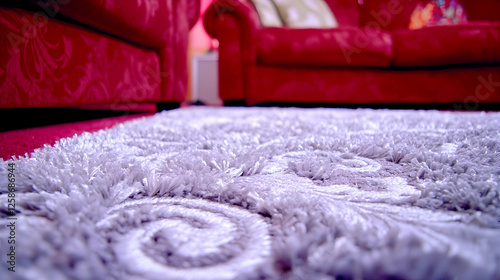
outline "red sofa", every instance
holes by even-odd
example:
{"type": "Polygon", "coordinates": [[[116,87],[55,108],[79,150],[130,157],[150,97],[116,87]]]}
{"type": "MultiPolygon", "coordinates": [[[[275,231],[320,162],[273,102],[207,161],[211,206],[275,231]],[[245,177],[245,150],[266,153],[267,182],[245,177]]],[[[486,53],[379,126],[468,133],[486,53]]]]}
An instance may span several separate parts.
{"type": "Polygon", "coordinates": [[[111,104],[157,102],[163,104],[184,102],[187,91],[187,54],[188,32],[199,17],[199,0],[32,0],[18,0],[16,1],[3,1],[0,5],[0,102],[0,108],[55,107],[97,104],[111,104]]]}
{"type": "Polygon", "coordinates": [[[250,104],[273,102],[313,103],[361,104],[414,103],[455,104],[457,109],[475,109],[480,104],[494,104],[500,102],[500,0],[461,0],[468,15],[469,24],[433,27],[415,30],[407,29],[410,17],[418,2],[410,0],[325,0],[339,22],[339,29],[295,29],[284,27],[262,27],[255,7],[247,1],[229,0],[215,0],[204,15],[204,24],[208,33],[219,41],[219,85],[220,97],[228,104],[242,100],[250,104]]]}

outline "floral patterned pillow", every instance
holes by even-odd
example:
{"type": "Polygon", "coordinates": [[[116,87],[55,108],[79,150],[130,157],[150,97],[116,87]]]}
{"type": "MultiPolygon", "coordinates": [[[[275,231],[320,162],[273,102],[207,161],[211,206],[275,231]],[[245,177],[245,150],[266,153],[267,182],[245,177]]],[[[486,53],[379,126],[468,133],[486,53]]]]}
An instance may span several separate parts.
{"type": "Polygon", "coordinates": [[[256,9],[259,16],[261,22],[263,26],[270,27],[279,27],[283,26],[283,23],[281,19],[277,9],[272,0],[252,0],[251,2],[253,3],[256,9]]]}
{"type": "Polygon", "coordinates": [[[417,29],[430,26],[447,25],[466,23],[467,21],[467,17],[464,8],[455,0],[435,0],[431,1],[428,1],[424,3],[419,3],[412,14],[410,20],[409,29],[417,29]]]}
{"type": "Polygon", "coordinates": [[[334,15],[327,4],[324,0],[273,0],[278,10],[285,25],[294,28],[334,28],[338,27],[338,23],[334,15]]]}

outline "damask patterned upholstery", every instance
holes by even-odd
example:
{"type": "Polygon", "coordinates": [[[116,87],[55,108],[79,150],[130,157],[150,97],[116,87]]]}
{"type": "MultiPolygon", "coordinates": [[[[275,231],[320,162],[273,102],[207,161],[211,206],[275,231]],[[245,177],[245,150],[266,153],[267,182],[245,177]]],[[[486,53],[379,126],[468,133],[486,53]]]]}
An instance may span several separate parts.
{"type": "MultiPolygon", "coordinates": [[[[159,77],[160,59],[154,51],[140,48],[116,39],[77,26],[65,24],[59,21],[50,21],[42,28],[34,28],[32,38],[15,42],[16,37],[11,35],[12,40],[0,40],[0,54],[3,71],[0,75],[0,100],[2,107],[41,107],[96,103],[136,101],[161,99],[160,84],[154,81],[159,77]]],[[[36,26],[30,12],[17,9],[0,9],[0,34],[21,34],[25,18],[31,26],[36,26]]]]}
{"type": "Polygon", "coordinates": [[[305,102],[350,104],[383,103],[458,103],[471,109],[470,104],[500,102],[500,39],[499,32],[500,16],[495,18],[490,9],[500,7],[497,0],[462,0],[471,23],[464,25],[442,26],[408,31],[409,18],[419,1],[415,0],[325,0],[338,21],[340,27],[333,29],[297,29],[261,26],[257,13],[252,5],[240,0],[215,0],[205,15],[204,24],[209,34],[219,40],[219,96],[225,101],[243,100],[250,104],[266,102],[305,102]],[[484,20],[478,7],[484,7],[484,20]],[[470,11],[466,10],[470,5],[476,7],[470,11]]]}
{"type": "Polygon", "coordinates": [[[154,102],[183,102],[187,92],[187,43],[189,30],[197,20],[199,11],[199,0],[102,0],[70,1],[66,0],[42,1],[34,1],[42,6],[30,5],[28,0],[24,0],[14,4],[0,5],[0,35],[8,40],[0,40],[0,108],[76,106],[77,105],[154,102]]]}

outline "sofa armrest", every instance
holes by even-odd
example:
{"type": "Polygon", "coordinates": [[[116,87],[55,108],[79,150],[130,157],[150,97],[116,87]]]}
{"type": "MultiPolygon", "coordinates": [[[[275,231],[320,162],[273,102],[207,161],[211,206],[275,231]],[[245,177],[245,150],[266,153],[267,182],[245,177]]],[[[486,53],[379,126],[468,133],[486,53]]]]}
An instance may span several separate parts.
{"type": "Polygon", "coordinates": [[[233,38],[238,40],[242,51],[241,55],[244,63],[255,63],[255,40],[257,37],[257,32],[261,27],[260,21],[257,12],[251,5],[246,2],[235,0],[215,0],[206,11],[204,18],[204,26],[208,34],[213,37],[220,40],[222,36],[226,36],[227,29],[230,29],[234,22],[238,31],[238,38],[233,38]]]}
{"type": "Polygon", "coordinates": [[[204,19],[204,24],[207,32],[213,37],[217,38],[217,31],[215,27],[215,21],[224,21],[224,17],[231,16],[237,19],[241,25],[241,27],[252,33],[261,26],[259,18],[257,13],[254,8],[250,7],[247,3],[241,1],[235,0],[215,0],[210,6],[207,10],[204,19]]]}
{"type": "Polygon", "coordinates": [[[215,0],[207,10],[204,17],[204,26],[208,34],[219,40],[219,95],[223,101],[234,100],[244,100],[247,87],[244,83],[244,77],[250,75],[249,71],[256,62],[256,42],[257,34],[261,28],[260,20],[254,7],[247,3],[237,0],[215,0]],[[224,81],[220,80],[224,76],[224,81]]]}

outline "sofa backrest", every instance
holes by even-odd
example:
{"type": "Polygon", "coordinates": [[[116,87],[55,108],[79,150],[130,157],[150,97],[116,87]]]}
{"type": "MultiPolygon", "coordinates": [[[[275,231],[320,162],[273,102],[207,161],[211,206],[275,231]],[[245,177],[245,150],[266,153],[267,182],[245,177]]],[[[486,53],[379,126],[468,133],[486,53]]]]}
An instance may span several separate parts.
{"type": "Polygon", "coordinates": [[[468,16],[469,20],[479,20],[496,21],[500,21],[500,0],[458,0],[463,5],[468,16]]]}
{"type": "Polygon", "coordinates": [[[358,25],[359,19],[358,0],[325,0],[334,14],[340,26],[341,25],[354,25],[354,26],[358,25]]]}
{"type": "Polygon", "coordinates": [[[359,7],[360,11],[360,17],[359,26],[375,26],[383,29],[392,31],[401,28],[407,28],[408,26],[410,17],[417,5],[422,0],[364,0],[364,3],[359,7]]]}
{"type": "MultiPolygon", "coordinates": [[[[408,28],[410,17],[419,2],[425,2],[422,0],[361,0],[365,3],[359,6],[359,26],[365,26],[369,25],[373,26],[377,26],[383,29],[392,31],[401,28],[408,28]]],[[[462,4],[468,16],[469,20],[479,20],[500,21],[500,0],[458,0],[458,2],[462,4]]]]}
{"type": "MultiPolygon", "coordinates": [[[[410,17],[418,3],[426,1],[424,0],[325,0],[334,14],[339,24],[339,25],[366,26],[392,31],[401,28],[408,28],[410,17]]],[[[500,0],[458,0],[464,7],[469,20],[496,21],[500,21],[500,0]]]]}

